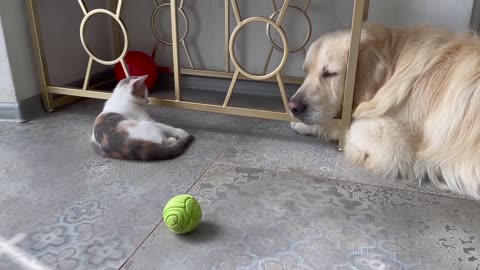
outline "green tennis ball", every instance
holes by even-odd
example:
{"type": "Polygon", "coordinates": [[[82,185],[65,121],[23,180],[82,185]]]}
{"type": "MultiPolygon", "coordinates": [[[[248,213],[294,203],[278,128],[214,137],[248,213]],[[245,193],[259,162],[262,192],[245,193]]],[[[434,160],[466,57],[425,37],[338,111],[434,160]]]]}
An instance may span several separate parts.
{"type": "Polygon", "coordinates": [[[173,232],[179,234],[184,234],[190,232],[197,227],[201,219],[202,215],[202,211],[200,205],[195,198],[191,196],[186,194],[182,194],[174,197],[168,201],[164,208],[163,213],[164,222],[169,229],[173,232]]]}

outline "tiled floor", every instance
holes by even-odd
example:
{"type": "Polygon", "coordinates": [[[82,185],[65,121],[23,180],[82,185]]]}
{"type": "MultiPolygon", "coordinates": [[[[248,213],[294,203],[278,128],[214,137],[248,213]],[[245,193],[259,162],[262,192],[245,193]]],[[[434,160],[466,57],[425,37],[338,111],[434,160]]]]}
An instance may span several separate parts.
{"type": "Polygon", "coordinates": [[[0,132],[4,131],[13,127],[14,127],[20,123],[10,122],[0,122],[0,132]]]}
{"type": "MultiPolygon", "coordinates": [[[[163,269],[441,269],[480,269],[480,203],[410,180],[388,180],[372,176],[345,163],[334,145],[319,142],[315,139],[296,135],[286,123],[205,113],[159,108],[151,109],[156,119],[186,129],[196,136],[193,146],[177,160],[147,163],[109,160],[96,157],[87,145],[92,123],[101,106],[101,102],[87,101],[17,126],[0,125],[0,236],[6,239],[18,237],[20,250],[38,259],[48,269],[109,269],[140,270],[163,269]],[[200,201],[204,214],[201,225],[191,234],[180,236],[170,233],[162,223],[162,209],[169,197],[186,192],[192,194],[200,201]]],[[[18,262],[20,254],[13,258],[4,253],[0,258],[0,270],[23,269],[18,262]]]]}

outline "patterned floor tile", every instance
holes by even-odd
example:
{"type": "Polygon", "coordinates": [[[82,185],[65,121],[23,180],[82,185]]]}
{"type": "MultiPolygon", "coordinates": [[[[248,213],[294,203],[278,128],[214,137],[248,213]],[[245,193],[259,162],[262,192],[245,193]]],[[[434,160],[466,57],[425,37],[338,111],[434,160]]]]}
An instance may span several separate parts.
{"type": "MultiPolygon", "coordinates": [[[[93,119],[102,107],[103,101],[83,101],[56,113],[43,115],[38,119],[0,131],[0,236],[8,239],[20,233],[26,234],[18,246],[52,269],[118,269],[162,219],[162,207],[171,196],[187,191],[214,161],[219,159],[194,186],[191,192],[200,199],[204,212],[203,222],[195,232],[186,236],[174,236],[161,225],[125,265],[126,269],[329,269],[331,264],[340,269],[476,269],[479,260],[478,203],[443,196],[456,196],[427,185],[420,187],[415,182],[385,180],[349,166],[334,144],[321,143],[317,139],[296,135],[289,127],[289,123],[167,108],[150,107],[150,111],[157,120],[191,131],[197,138],[184,156],[172,161],[145,163],[103,159],[93,154],[88,145],[93,119]]],[[[0,269],[20,269],[10,258],[0,255],[0,269]]]]}
{"type": "Polygon", "coordinates": [[[263,138],[243,136],[230,146],[226,150],[217,161],[225,163],[273,170],[298,172],[314,176],[327,177],[331,179],[356,182],[373,185],[382,186],[442,195],[453,197],[466,198],[466,197],[447,191],[441,190],[429,183],[420,183],[417,181],[405,179],[388,179],[370,174],[362,169],[351,165],[345,160],[343,153],[337,150],[337,145],[332,143],[319,142],[318,140],[306,139],[303,135],[293,139],[288,138],[284,139],[280,139],[275,137],[263,138]]]}
{"type": "MultiPolygon", "coordinates": [[[[53,269],[117,269],[161,220],[163,206],[170,197],[188,190],[226,146],[234,140],[234,136],[204,131],[191,131],[196,139],[184,155],[175,160],[147,163],[104,159],[95,155],[88,145],[93,118],[67,114],[52,114],[43,118],[32,121],[0,133],[0,208],[0,237],[9,238],[24,232],[27,236],[18,246],[38,258],[53,269]]],[[[7,263],[8,258],[0,256],[0,269],[17,269],[11,260],[7,268],[2,267],[7,263]]]]}
{"type": "Polygon", "coordinates": [[[348,182],[333,181],[300,173],[271,171],[260,168],[244,167],[215,163],[190,191],[201,203],[204,215],[202,222],[193,233],[185,235],[176,235],[168,231],[162,223],[124,266],[123,270],[164,269],[361,269],[478,269],[480,243],[478,202],[348,182]]]}

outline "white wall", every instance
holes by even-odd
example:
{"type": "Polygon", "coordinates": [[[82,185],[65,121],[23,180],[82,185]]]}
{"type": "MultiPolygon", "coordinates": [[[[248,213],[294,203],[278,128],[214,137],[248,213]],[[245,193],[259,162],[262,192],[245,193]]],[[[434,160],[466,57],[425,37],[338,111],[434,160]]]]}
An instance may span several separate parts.
{"type": "MultiPolygon", "coordinates": [[[[38,1],[38,8],[46,55],[50,78],[50,84],[55,85],[62,85],[84,77],[88,60],[88,56],[81,44],[79,32],[80,24],[84,16],[77,1],[53,0],[46,1],[38,1]]],[[[100,58],[111,59],[113,55],[111,29],[111,25],[107,19],[107,15],[94,15],[87,24],[86,31],[86,36],[88,41],[88,45],[100,58]]],[[[89,11],[96,8],[107,8],[107,4],[109,0],[90,0],[84,1],[89,11]]],[[[92,71],[94,73],[107,69],[109,67],[94,63],[92,71]]]]}
{"type": "Polygon", "coordinates": [[[8,60],[7,50],[5,42],[4,33],[1,21],[0,19],[0,102],[16,102],[16,98],[15,93],[9,59],[8,60]]]}
{"type": "Polygon", "coordinates": [[[462,31],[468,28],[470,21],[474,0],[421,0],[399,1],[371,0],[370,16],[371,20],[385,24],[403,26],[408,26],[427,23],[448,28],[454,31],[462,31]]]}
{"type": "MultiPolygon", "coordinates": [[[[0,102],[13,102],[22,101],[40,93],[36,64],[31,37],[30,28],[27,16],[26,1],[19,0],[0,1],[0,63],[0,102]]],[[[53,0],[39,1],[38,9],[49,73],[50,83],[54,85],[62,85],[83,77],[85,73],[88,57],[80,43],[79,28],[83,15],[77,3],[73,1],[53,0]]],[[[90,41],[89,45],[100,57],[108,59],[114,55],[111,48],[112,40],[110,25],[105,16],[96,16],[91,18],[93,24],[87,25],[88,31],[85,37],[90,41]]],[[[90,0],[86,3],[90,9],[101,7],[106,7],[107,0],[100,1],[90,0]]],[[[102,65],[93,65],[93,73],[110,68],[102,65]]]]}
{"type": "Polygon", "coordinates": [[[8,57],[8,61],[4,58],[0,60],[2,68],[1,75],[4,79],[13,83],[7,89],[6,95],[7,99],[3,100],[4,102],[21,101],[33,96],[39,93],[38,82],[29,31],[28,22],[25,16],[25,1],[13,1],[0,1],[0,19],[2,23],[3,35],[4,40],[1,43],[6,47],[6,54],[1,54],[8,57]],[[12,99],[13,95],[17,99],[12,99]],[[15,93],[11,93],[13,89],[15,93]],[[10,73],[7,72],[10,68],[10,73]]]}

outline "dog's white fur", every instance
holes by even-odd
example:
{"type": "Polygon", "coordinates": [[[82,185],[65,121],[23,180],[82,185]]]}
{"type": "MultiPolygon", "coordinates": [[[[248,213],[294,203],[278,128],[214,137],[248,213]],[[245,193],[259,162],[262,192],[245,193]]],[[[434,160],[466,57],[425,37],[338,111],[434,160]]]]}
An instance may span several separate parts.
{"type": "MultiPolygon", "coordinates": [[[[454,34],[447,31],[428,28],[420,28],[405,30],[368,24],[363,28],[354,99],[354,121],[347,135],[345,154],[347,159],[385,176],[400,176],[422,180],[427,177],[439,187],[468,195],[480,199],[480,41],[477,36],[470,34],[454,34]]],[[[305,64],[307,75],[305,81],[292,99],[301,100],[306,106],[305,111],[297,116],[303,123],[292,123],[292,127],[301,134],[319,136],[329,139],[338,139],[338,127],[325,124],[341,112],[346,67],[350,41],[349,31],[345,30],[324,35],[309,48],[305,64]],[[335,76],[321,76],[326,70],[335,76]]]]}

